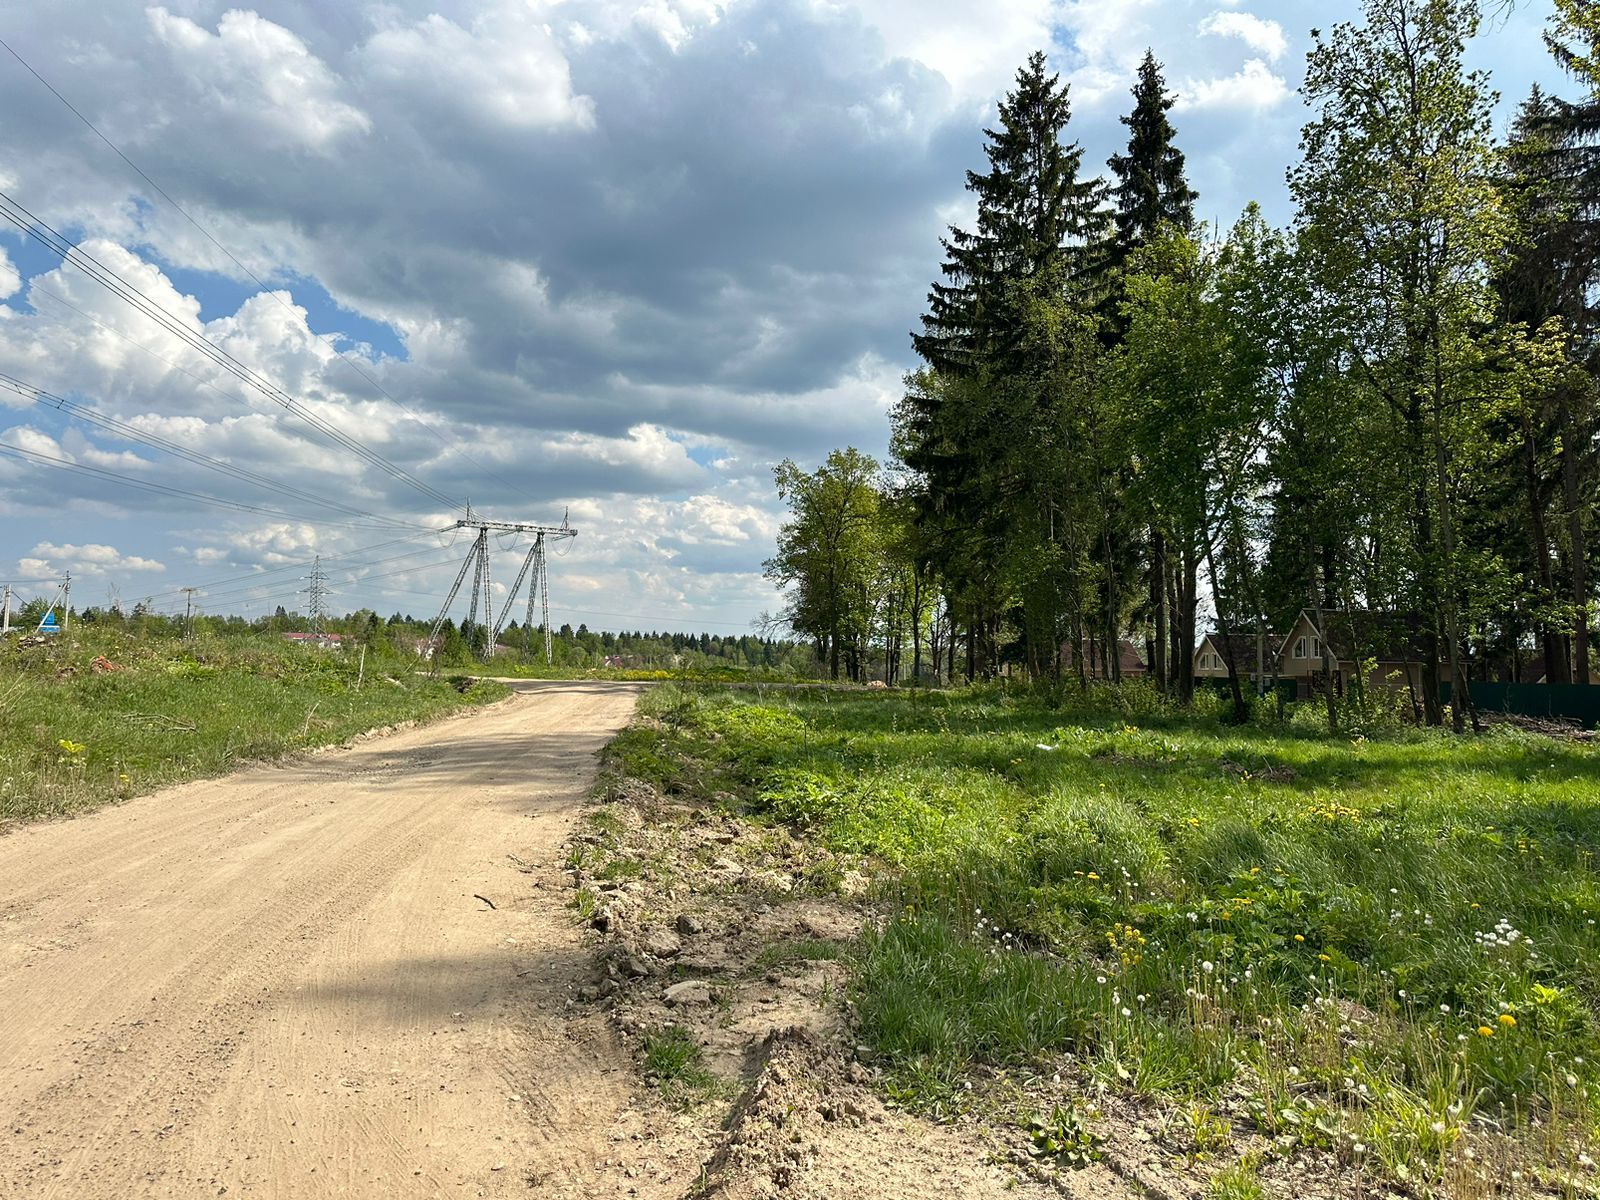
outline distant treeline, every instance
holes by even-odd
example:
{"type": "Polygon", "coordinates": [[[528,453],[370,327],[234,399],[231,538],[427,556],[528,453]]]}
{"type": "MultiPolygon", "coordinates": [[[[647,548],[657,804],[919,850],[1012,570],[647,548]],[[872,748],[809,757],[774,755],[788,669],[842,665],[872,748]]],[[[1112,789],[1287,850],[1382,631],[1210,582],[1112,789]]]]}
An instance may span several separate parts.
{"type": "MultiPolygon", "coordinates": [[[[757,636],[655,631],[598,631],[565,623],[552,631],[552,665],[569,668],[610,666],[640,670],[708,667],[800,674],[815,674],[808,649],[793,640],[757,636]]],[[[279,606],[272,615],[253,619],[235,615],[195,614],[186,623],[185,616],[159,613],[137,604],[126,612],[95,606],[71,612],[68,622],[87,627],[110,627],[150,637],[181,637],[185,635],[276,635],[320,633],[379,653],[418,654],[426,641],[432,620],[396,612],[385,618],[370,608],[323,619],[314,625],[308,615],[279,606]]],[[[446,620],[439,634],[439,657],[446,665],[463,665],[484,655],[486,632],[482,626],[446,620]]],[[[497,654],[543,660],[543,629],[526,629],[513,619],[499,635],[497,654]]],[[[29,633],[43,617],[47,603],[43,598],[29,601],[11,614],[13,629],[29,633]]]]}

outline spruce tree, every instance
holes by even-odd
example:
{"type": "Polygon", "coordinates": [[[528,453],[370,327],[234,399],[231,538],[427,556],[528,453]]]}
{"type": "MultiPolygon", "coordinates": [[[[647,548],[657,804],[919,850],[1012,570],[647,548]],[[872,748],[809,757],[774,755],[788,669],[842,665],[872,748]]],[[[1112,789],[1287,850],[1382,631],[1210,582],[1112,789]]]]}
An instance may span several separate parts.
{"type": "Polygon", "coordinates": [[[1022,337],[1016,284],[1047,275],[1069,261],[1101,224],[1098,211],[1101,182],[1080,180],[1082,146],[1062,143],[1071,114],[1068,86],[1045,70],[1045,55],[1036,51],[1018,73],[1016,87],[999,106],[999,129],[985,129],[988,173],[967,172],[967,187],[977,198],[977,224],[971,231],[952,226],[942,243],[947,257],[941,269],[944,280],[933,284],[921,335],[912,335],[916,352],[938,371],[961,375],[1006,365],[1022,337]]]}
{"type": "MultiPolygon", "coordinates": [[[[1120,278],[1135,250],[1150,243],[1165,225],[1187,234],[1193,226],[1193,208],[1197,195],[1186,183],[1184,154],[1175,146],[1176,132],[1167,115],[1176,100],[1166,90],[1161,65],[1147,49],[1133,90],[1134,108],[1120,120],[1129,130],[1127,153],[1112,156],[1107,162],[1116,181],[1112,189],[1114,229],[1101,263],[1107,282],[1101,290],[1104,338],[1110,344],[1120,343],[1127,327],[1122,308],[1126,295],[1120,278]]],[[[1194,595],[1197,555],[1180,553],[1175,556],[1182,579],[1171,578],[1166,532],[1158,518],[1150,523],[1143,555],[1147,615],[1151,633],[1146,643],[1152,674],[1165,691],[1170,669],[1186,699],[1190,672],[1183,663],[1169,664],[1169,625],[1174,646],[1194,641],[1190,621],[1171,622],[1168,611],[1168,594],[1194,595]]]]}
{"type": "Polygon", "coordinates": [[[1538,112],[1524,111],[1519,145],[1524,149],[1523,168],[1532,161],[1544,203],[1534,208],[1510,299],[1542,307],[1562,321],[1569,339],[1569,354],[1585,377],[1570,376],[1555,398],[1555,426],[1559,431],[1560,506],[1565,510],[1566,576],[1574,614],[1571,677],[1576,683],[1590,682],[1590,632],[1593,621],[1590,518],[1600,480],[1600,415],[1594,379],[1600,372],[1600,308],[1593,302],[1600,285],[1600,0],[1555,0],[1555,15],[1546,42],[1556,60],[1583,90],[1579,100],[1553,99],[1538,112]]]}
{"type": "Polygon", "coordinates": [[[914,376],[897,416],[896,451],[923,481],[916,509],[930,557],[950,586],[949,598],[967,628],[969,672],[992,668],[1001,653],[1001,615],[1011,599],[1006,562],[1038,562],[1037,521],[1041,493],[1060,490],[1060,480],[1049,479],[1061,427],[1046,380],[1060,375],[1058,338],[1040,336],[1041,327],[1061,329],[1049,312],[1071,294],[1084,269],[1087,248],[1104,241],[1103,183],[1080,178],[1083,149],[1065,140],[1071,109],[1067,84],[1046,71],[1044,54],[1034,53],[1017,74],[1015,89],[1001,102],[997,127],[985,130],[988,172],[968,172],[967,186],[978,202],[974,229],[952,228],[942,244],[947,255],[914,346],[930,367],[914,376]]]}
{"type": "Polygon", "coordinates": [[[1133,250],[1148,243],[1164,223],[1186,233],[1192,229],[1197,194],[1189,187],[1185,174],[1185,155],[1175,146],[1176,132],[1168,117],[1176,98],[1167,92],[1161,66],[1150,49],[1146,51],[1132,93],[1135,108],[1120,120],[1129,129],[1128,153],[1112,156],[1107,162],[1116,179],[1113,187],[1115,238],[1112,248],[1113,261],[1119,267],[1133,250]]]}

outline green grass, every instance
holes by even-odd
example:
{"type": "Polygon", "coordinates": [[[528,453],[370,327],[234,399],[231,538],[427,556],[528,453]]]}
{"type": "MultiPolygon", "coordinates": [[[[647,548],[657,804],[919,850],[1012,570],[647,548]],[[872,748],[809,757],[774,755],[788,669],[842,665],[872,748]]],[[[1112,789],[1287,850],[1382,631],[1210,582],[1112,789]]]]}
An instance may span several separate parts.
{"type": "Polygon", "coordinates": [[[1245,1159],[1230,1166],[1217,1174],[1211,1181],[1206,1192],[1207,1200],[1264,1200],[1265,1194],[1260,1178],[1258,1164],[1252,1159],[1245,1159]]]}
{"type": "Polygon", "coordinates": [[[687,1107],[718,1094],[723,1090],[724,1082],[705,1066],[701,1049],[685,1029],[675,1025],[647,1032],[643,1036],[643,1065],[646,1076],[654,1082],[668,1102],[680,1107],[687,1107]]]}
{"type": "Polygon", "coordinates": [[[79,812],[184,780],[224,773],[240,763],[335,743],[365,730],[401,721],[430,719],[506,694],[502,685],[478,683],[463,696],[450,679],[431,680],[415,673],[414,663],[387,663],[368,657],[363,678],[356,657],[263,639],[140,640],[111,632],[86,631],[69,642],[23,649],[12,639],[0,643],[0,825],[79,812]],[[100,674],[92,664],[100,655],[122,669],[100,674]]]}
{"type": "Polygon", "coordinates": [[[752,969],[763,970],[798,963],[841,961],[847,959],[850,948],[848,944],[818,938],[804,938],[778,941],[765,945],[755,958],[752,969]]]}
{"type": "Polygon", "coordinates": [[[1456,1171],[1467,1134],[1512,1129],[1534,1175],[1564,1171],[1590,1143],[1600,1116],[1600,870],[1600,757],[1593,748],[1500,729],[1477,739],[1400,728],[1362,738],[1327,735],[1317,711],[1242,729],[1167,709],[1146,691],[1048,698],[989,688],[954,694],[892,695],[661,689],[644,701],[650,717],[613,744],[615,765],[696,803],[729,792],[755,817],[800,826],[834,850],[878,862],[893,917],[864,937],[854,992],[864,1032],[911,1095],[948,1097],[972,1062],[1026,1065],[1066,1051],[1112,1087],[1206,1103],[1248,1094],[1230,1115],[1284,1145],[1321,1145],[1414,1182],[1456,1171]]]}

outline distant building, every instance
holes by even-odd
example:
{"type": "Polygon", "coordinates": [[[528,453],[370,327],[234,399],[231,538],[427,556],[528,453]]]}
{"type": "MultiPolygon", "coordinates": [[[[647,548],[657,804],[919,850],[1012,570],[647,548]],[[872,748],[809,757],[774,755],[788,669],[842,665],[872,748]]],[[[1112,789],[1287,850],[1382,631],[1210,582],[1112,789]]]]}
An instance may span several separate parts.
{"type": "MultiPolygon", "coordinates": [[[[1286,636],[1267,633],[1265,651],[1268,679],[1293,681],[1297,698],[1306,699],[1330,687],[1341,696],[1358,674],[1358,663],[1366,665],[1365,685],[1422,695],[1421,618],[1415,614],[1370,610],[1324,610],[1303,609],[1286,636]]],[[[1195,652],[1193,669],[1196,680],[1226,680],[1231,655],[1240,678],[1255,681],[1263,651],[1255,632],[1240,632],[1227,639],[1217,631],[1206,635],[1195,652]]]]}
{"type": "Polygon", "coordinates": [[[1331,686],[1336,694],[1342,694],[1365,665],[1365,686],[1409,691],[1414,697],[1422,696],[1422,620],[1418,614],[1376,610],[1330,610],[1303,609],[1289,633],[1279,656],[1279,678],[1296,680],[1297,695],[1304,699],[1331,686]]]}
{"type": "MultiPolygon", "coordinates": [[[[1084,639],[1077,647],[1069,641],[1061,645],[1061,670],[1064,675],[1077,675],[1080,656],[1083,662],[1085,678],[1094,679],[1110,679],[1114,677],[1106,644],[1094,639],[1084,639]]],[[[1125,679],[1146,676],[1149,671],[1142,649],[1129,639],[1119,639],[1116,649],[1120,678],[1125,679]]]]}
{"type": "Polygon", "coordinates": [[[1233,663],[1240,678],[1255,683],[1264,656],[1267,678],[1275,678],[1280,674],[1279,657],[1284,640],[1281,636],[1269,631],[1264,635],[1264,644],[1255,632],[1236,632],[1226,640],[1219,631],[1207,634],[1197,648],[1194,657],[1193,672],[1196,680],[1222,680],[1229,678],[1229,663],[1233,663]]]}

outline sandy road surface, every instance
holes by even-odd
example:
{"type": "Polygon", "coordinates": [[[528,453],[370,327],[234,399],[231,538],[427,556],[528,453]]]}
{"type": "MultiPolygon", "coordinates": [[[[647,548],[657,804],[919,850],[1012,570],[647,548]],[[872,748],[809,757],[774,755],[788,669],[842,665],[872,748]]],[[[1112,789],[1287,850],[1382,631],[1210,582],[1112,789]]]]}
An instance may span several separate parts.
{"type": "Polygon", "coordinates": [[[0,1198],[594,1195],[592,1170],[610,1125],[631,1099],[626,1057],[601,1022],[567,1016],[566,995],[584,957],[556,886],[519,872],[508,853],[538,864],[545,881],[594,771],[593,752],[629,718],[638,688],[619,684],[518,682],[514,699],[488,711],[300,761],[180,787],[70,822],[24,829],[0,840],[0,1198]]]}

